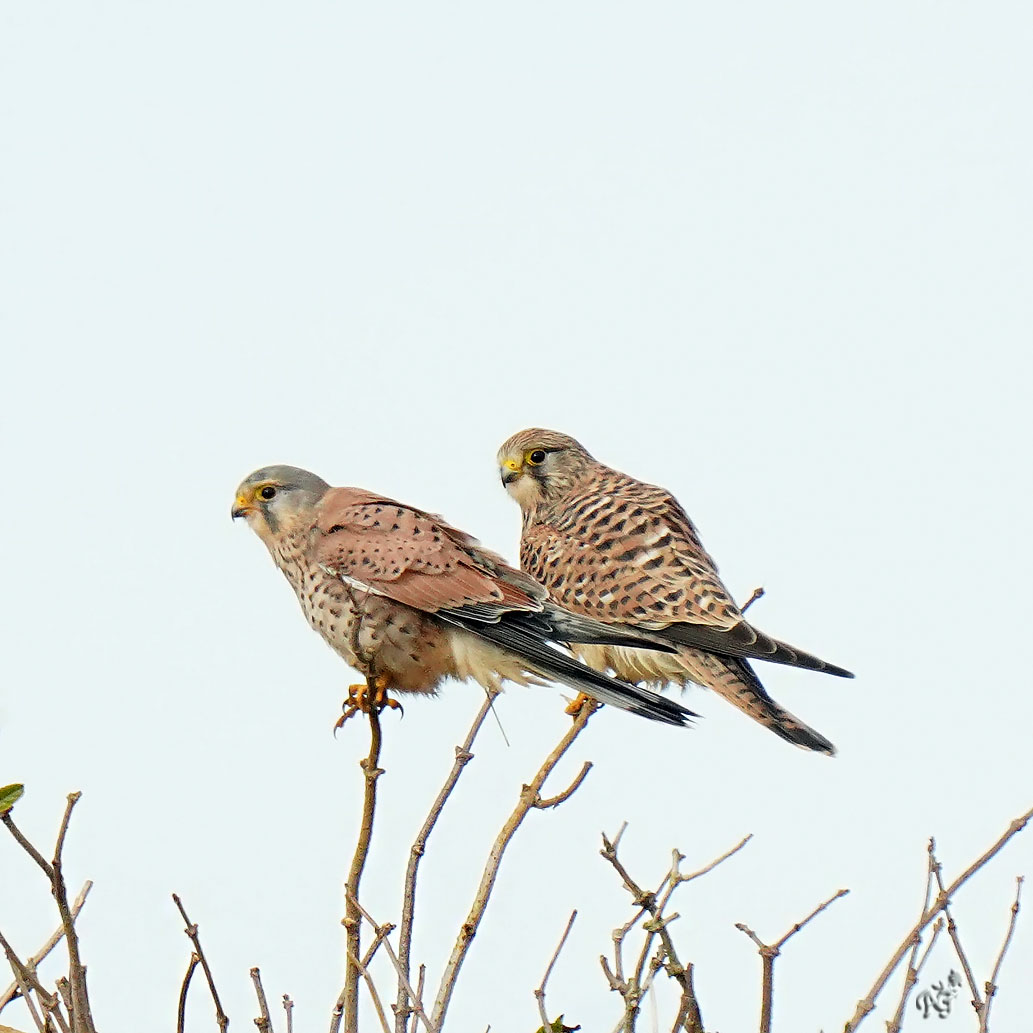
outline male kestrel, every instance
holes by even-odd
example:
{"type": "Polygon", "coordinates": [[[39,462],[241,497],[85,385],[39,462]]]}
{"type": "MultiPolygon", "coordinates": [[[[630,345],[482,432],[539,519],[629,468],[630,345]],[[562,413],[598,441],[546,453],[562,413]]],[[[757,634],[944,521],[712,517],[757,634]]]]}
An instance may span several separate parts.
{"type": "Polygon", "coordinates": [[[315,474],[280,464],[255,471],[238,486],[232,516],[246,518],[292,586],[310,624],[344,660],[366,678],[369,686],[352,686],[351,709],[390,704],[385,691],[434,694],[445,677],[472,678],[488,689],[497,689],[503,679],[523,684],[539,683],[540,677],[559,681],[595,699],[668,724],[682,725],[695,714],[648,689],[623,683],[584,664],[549,643],[598,643],[671,649],[648,632],[619,628],[571,613],[549,600],[545,589],[439,517],[355,487],[332,488],[315,474]]]}
{"type": "Polygon", "coordinates": [[[673,655],[621,645],[573,645],[574,651],[595,668],[611,670],[621,679],[655,685],[692,683],[711,688],[738,708],[791,743],[832,755],[834,744],[778,705],[767,693],[747,660],[759,659],[851,678],[851,673],[767,636],[747,622],[719,578],[716,566],[703,547],[696,529],[676,499],[667,490],[638,481],[597,461],[573,438],[551,430],[527,429],[504,442],[497,456],[503,484],[523,510],[523,526],[520,552],[522,569],[546,586],[552,599],[572,612],[608,623],[616,630],[647,629],[678,648],[673,655]]]}

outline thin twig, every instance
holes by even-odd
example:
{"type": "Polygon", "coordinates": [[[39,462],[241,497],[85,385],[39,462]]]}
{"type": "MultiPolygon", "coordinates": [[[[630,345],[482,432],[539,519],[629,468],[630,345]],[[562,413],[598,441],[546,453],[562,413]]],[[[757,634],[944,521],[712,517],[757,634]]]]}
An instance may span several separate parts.
{"type": "Polygon", "coordinates": [[[773,998],[773,975],[774,963],[785,943],[802,929],[836,900],[848,894],[850,890],[840,889],[817,907],[802,920],[794,924],[786,934],[773,944],[764,943],[753,930],[743,923],[736,923],[736,927],[751,939],[757,947],[762,960],[761,1014],[759,1027],[760,1033],[770,1033],[772,1020],[773,998]]]}
{"type": "Polygon", "coordinates": [[[358,907],[359,886],[368,856],[375,814],[377,781],[383,770],[378,767],[382,738],[379,713],[375,706],[369,710],[370,748],[368,756],[359,762],[364,774],[364,790],[362,814],[358,838],[345,888],[346,902],[344,924],[346,931],[346,967],[344,993],[344,1022],[346,1033],[353,1033],[358,1027],[358,985],[360,974],[358,967],[361,945],[361,924],[358,907]]]}
{"type": "Polygon", "coordinates": [[[745,613],[751,605],[765,595],[765,589],[762,587],[756,587],[753,591],[746,603],[740,607],[740,613],[745,613]]]}
{"type": "Polygon", "coordinates": [[[380,1022],[383,1033],[391,1033],[379,995],[374,982],[366,966],[362,964],[361,960],[350,954],[349,959],[366,983],[375,1010],[380,1022]]]}
{"type": "Polygon", "coordinates": [[[1033,807],[1023,815],[1013,820],[1005,831],[993,845],[958,876],[950,886],[940,892],[927,911],[907,934],[865,997],[858,1002],[854,1014],[845,1024],[844,1033],[853,1033],[868,1014],[874,1009],[876,998],[896,969],[907,950],[914,940],[967,880],[993,858],[1017,832],[1022,831],[1033,816],[1033,807]]]}
{"type": "Polygon", "coordinates": [[[663,912],[677,886],[706,874],[743,848],[753,836],[749,834],[735,846],[696,872],[684,876],[680,871],[680,862],[684,859],[678,850],[672,850],[672,865],[655,892],[646,891],[632,877],[618,856],[618,846],[629,824],[625,821],[612,841],[602,834],[603,847],[600,853],[616,871],[639,911],[626,925],[615,930],[613,936],[617,973],[611,971],[604,956],[599,960],[611,989],[620,992],[625,1004],[625,1012],[616,1030],[633,1030],[641,998],[651,983],[656,970],[662,966],[681,988],[681,1001],[676,1029],[683,1028],[692,1033],[703,1033],[703,1022],[694,988],[692,964],[680,962],[667,926],[677,918],[677,914],[664,916],[663,912]],[[623,942],[628,932],[645,913],[651,917],[643,926],[646,938],[634,972],[627,980],[623,973],[623,942]],[[656,958],[650,963],[650,975],[643,976],[655,937],[661,939],[656,958]]]}
{"type": "Polygon", "coordinates": [[[185,933],[190,938],[201,965],[206,978],[216,1011],[216,1020],[221,1033],[225,1033],[230,1021],[223,1010],[221,1003],[208,962],[200,943],[197,924],[191,922],[177,893],[173,893],[172,897],[181,915],[186,923],[185,933]]]}
{"type": "Polygon", "coordinates": [[[593,766],[592,761],[586,761],[578,774],[568,788],[560,793],[548,798],[536,800],[533,804],[535,808],[544,810],[553,808],[565,802],[580,786],[593,766]]]}
{"type": "Polygon", "coordinates": [[[286,1014],[286,1033],[293,1033],[293,1014],[294,1003],[289,994],[284,993],[282,999],[283,1008],[286,1014]]]}
{"type": "MultiPolygon", "coordinates": [[[[903,1021],[903,1017],[910,994],[917,982],[920,965],[916,965],[916,960],[922,937],[916,936],[911,949],[906,976],[900,999],[893,1019],[887,1023],[887,1033],[899,1033],[903,1021]]],[[[930,902],[935,869],[937,864],[934,853],[935,847],[934,839],[930,838],[927,849],[927,868],[925,890],[920,916],[925,914],[930,902]]]]}
{"type": "MultiPolygon", "coordinates": [[[[384,948],[392,965],[402,982],[417,1015],[424,1025],[428,1033],[434,1033],[438,1029],[426,1015],[420,995],[414,991],[408,978],[403,975],[398,958],[391,945],[389,939],[385,936],[383,940],[384,948]]],[[[377,931],[381,928],[361,904],[355,901],[356,908],[360,915],[377,931]]],[[[345,1033],[351,1033],[347,1029],[345,1033]]]]}
{"type": "Polygon", "coordinates": [[[978,1015],[982,1014],[983,1000],[975,979],[972,967],[960,941],[960,935],[950,908],[950,902],[947,897],[942,875],[942,866],[935,854],[935,840],[930,837],[929,846],[933,873],[937,884],[939,894],[943,897],[943,912],[947,921],[947,929],[968,984],[971,995],[971,1005],[978,1015]]]}
{"type": "Polygon", "coordinates": [[[32,1018],[40,1033],[44,1033],[45,1029],[43,1021],[39,1015],[31,995],[33,989],[38,991],[39,985],[37,981],[22,963],[5,937],[0,932],[0,946],[4,951],[15,978],[20,993],[32,1018]]]}
{"type": "MultiPolygon", "coordinates": [[[[492,708],[498,690],[486,689],[486,695],[462,745],[456,747],[454,763],[411,847],[404,884],[402,913],[399,930],[399,964],[405,979],[409,979],[411,948],[415,908],[418,870],[430,836],[465,767],[473,757],[472,747],[478,733],[492,708]]],[[[395,1033],[405,1033],[409,1016],[408,996],[400,977],[394,1009],[395,1033]]]]}
{"type": "Polygon", "coordinates": [[[979,1033],[987,1033],[989,1026],[989,1019],[992,1003],[998,988],[998,978],[1005,954],[1011,942],[1016,926],[1020,905],[1021,890],[1024,879],[1020,875],[1016,880],[1016,893],[1014,902],[1011,908],[1011,915],[1005,938],[993,968],[990,978],[985,985],[986,995],[985,1003],[980,1019],[979,1033]]]}
{"type": "Polygon", "coordinates": [[[259,1033],[273,1033],[271,1018],[263,985],[262,985],[259,967],[255,966],[250,969],[250,975],[255,988],[261,1014],[254,1021],[259,1033]]]}
{"type": "Polygon", "coordinates": [[[534,992],[545,1031],[549,1030],[551,1024],[545,1007],[545,995],[546,985],[556,962],[568,938],[577,915],[576,908],[571,913],[561,938],[546,969],[539,987],[534,992]]]}
{"type": "MultiPolygon", "coordinates": [[[[64,926],[62,925],[54,931],[44,945],[38,952],[27,959],[25,964],[34,970],[42,962],[64,937],[64,926]]],[[[70,909],[73,921],[77,918],[93,885],[92,881],[87,880],[70,909]]],[[[0,996],[0,1011],[19,995],[19,989],[15,981],[0,996]]]]}
{"type": "Polygon", "coordinates": [[[66,946],[69,958],[69,979],[73,1006],[70,1017],[73,1033],[96,1033],[89,1004],[85,970],[81,960],[78,937],[67,895],[67,889],[63,874],[63,848],[73,809],[81,797],[80,791],[68,794],[66,807],[60,826],[52,864],[52,889],[64,929],[66,946]]]}
{"type": "Polygon", "coordinates": [[[177,1013],[177,1024],[176,1029],[177,1033],[185,1033],[186,1005],[190,983],[194,972],[200,960],[197,952],[192,952],[189,964],[182,983],[179,997],[177,1013]]]}
{"type": "Polygon", "coordinates": [[[500,831],[491,849],[469,913],[461,927],[441,980],[433,1008],[432,1019],[435,1028],[441,1029],[463,963],[485,912],[495,883],[503,855],[513,836],[531,809],[541,802],[540,791],[546,779],[583,729],[598,706],[594,701],[588,701],[580,707],[570,727],[543,763],[529,785],[522,787],[516,806],[500,831]]]}
{"type": "MultiPolygon", "coordinates": [[[[415,992],[417,1000],[422,1000],[425,987],[426,973],[426,965],[421,963],[419,967],[418,977],[415,992]]],[[[417,1033],[419,1017],[414,1014],[412,1021],[412,1033],[417,1033]]],[[[488,1028],[490,1029],[490,1023],[488,1028]]]]}

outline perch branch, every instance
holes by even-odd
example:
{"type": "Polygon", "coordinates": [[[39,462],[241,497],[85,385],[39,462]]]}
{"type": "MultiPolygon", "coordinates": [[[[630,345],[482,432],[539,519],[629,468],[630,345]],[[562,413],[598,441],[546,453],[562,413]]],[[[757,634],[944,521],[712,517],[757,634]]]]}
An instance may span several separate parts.
{"type": "Polygon", "coordinates": [[[433,1008],[432,1019],[434,1028],[441,1029],[461,968],[484,914],[495,883],[503,855],[509,843],[531,809],[543,801],[539,793],[549,775],[585,726],[599,704],[588,700],[578,711],[570,727],[547,757],[530,783],[522,788],[516,806],[500,831],[492,847],[470,910],[462,926],[443,974],[433,1008]]]}
{"type": "Polygon", "coordinates": [[[942,910],[947,920],[947,930],[966,978],[971,995],[971,1005],[976,1012],[977,1016],[981,1014],[983,1003],[982,997],[976,982],[970,962],[962,946],[959,933],[947,897],[942,875],[942,865],[935,856],[935,840],[930,838],[930,849],[933,873],[938,887],[938,892],[944,897],[942,910]]]}
{"type": "Polygon", "coordinates": [[[361,923],[358,902],[359,887],[369,851],[375,813],[377,779],[384,772],[378,767],[382,738],[379,714],[375,707],[369,710],[370,748],[368,756],[359,762],[364,774],[364,791],[362,815],[358,839],[345,887],[346,905],[344,923],[346,931],[346,968],[344,992],[344,1022],[346,1033],[351,1033],[358,1029],[358,986],[360,975],[357,963],[360,955],[361,923]]]}

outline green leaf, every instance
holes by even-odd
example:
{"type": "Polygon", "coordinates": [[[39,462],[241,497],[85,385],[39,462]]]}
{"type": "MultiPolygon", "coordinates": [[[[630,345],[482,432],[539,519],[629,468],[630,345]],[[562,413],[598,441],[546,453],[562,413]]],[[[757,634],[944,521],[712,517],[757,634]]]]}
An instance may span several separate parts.
{"type": "Polygon", "coordinates": [[[564,1017],[562,1013],[558,1018],[551,1023],[548,1028],[544,1027],[539,1027],[537,1033],[572,1033],[581,1029],[581,1025],[571,1026],[566,1026],[563,1021],[564,1017]]]}
{"type": "Polygon", "coordinates": [[[9,812],[13,806],[21,797],[24,793],[24,784],[11,784],[0,788],[0,816],[9,812]]]}

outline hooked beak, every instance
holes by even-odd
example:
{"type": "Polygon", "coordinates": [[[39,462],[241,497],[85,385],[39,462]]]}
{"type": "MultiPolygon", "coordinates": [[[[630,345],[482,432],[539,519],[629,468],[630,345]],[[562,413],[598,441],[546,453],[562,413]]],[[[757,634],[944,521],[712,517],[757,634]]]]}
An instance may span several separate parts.
{"type": "Polygon", "coordinates": [[[510,458],[503,461],[500,468],[501,478],[503,485],[507,486],[522,476],[523,470],[523,465],[522,461],[510,458]]]}
{"type": "Polygon", "coordinates": [[[231,519],[236,519],[244,516],[254,508],[248,504],[246,499],[242,496],[238,496],[231,510],[231,519]]]}

